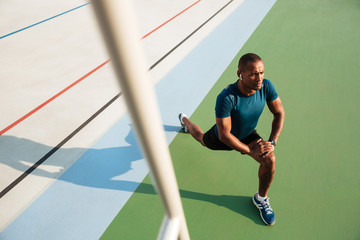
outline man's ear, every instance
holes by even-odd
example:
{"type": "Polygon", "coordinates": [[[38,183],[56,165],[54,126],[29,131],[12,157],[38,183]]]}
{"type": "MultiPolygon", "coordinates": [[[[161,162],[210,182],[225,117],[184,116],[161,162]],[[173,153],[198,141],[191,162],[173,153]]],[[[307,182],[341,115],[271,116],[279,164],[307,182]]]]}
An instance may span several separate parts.
{"type": "Polygon", "coordinates": [[[241,73],[239,69],[237,72],[237,75],[239,78],[241,73]]]}

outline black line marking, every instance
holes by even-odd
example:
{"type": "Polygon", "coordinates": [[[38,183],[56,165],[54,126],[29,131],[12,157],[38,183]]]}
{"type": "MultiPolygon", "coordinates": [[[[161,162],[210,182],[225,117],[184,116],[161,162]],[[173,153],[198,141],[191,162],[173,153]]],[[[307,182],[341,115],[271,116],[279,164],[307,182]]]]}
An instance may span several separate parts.
{"type": "Polygon", "coordinates": [[[4,196],[7,193],[25,178],[38,167],[43,163],[58,150],[67,142],[73,137],[87,125],[101,113],[117,99],[121,96],[121,93],[119,93],[108,102],[82,124],[63,140],[56,146],[46,154],[32,166],[15,180],[4,189],[0,192],[0,198],[4,196]]]}
{"type": "MultiPolygon", "coordinates": [[[[45,155],[26,171],[10,184],[4,189],[0,193],[0,199],[24,179],[32,172],[43,163],[58,150],[67,142],[73,137],[94,119],[108,107],[117,99],[123,94],[120,92],[101,108],[82,124],[63,140],[56,146],[45,155]]],[[[183,40],[162,57],[149,68],[149,71],[155,67],[174,51],[198,31],[225,8],[234,0],[231,0],[207,20],[202,24],[183,40]]]]}
{"type": "Polygon", "coordinates": [[[198,31],[206,24],[218,14],[232,2],[234,1],[232,0],[231,0],[207,20],[196,29],[189,35],[183,40],[173,48],[156,62],[148,69],[151,70],[167,57],[169,55],[185,42],[187,40],[198,31]]]}

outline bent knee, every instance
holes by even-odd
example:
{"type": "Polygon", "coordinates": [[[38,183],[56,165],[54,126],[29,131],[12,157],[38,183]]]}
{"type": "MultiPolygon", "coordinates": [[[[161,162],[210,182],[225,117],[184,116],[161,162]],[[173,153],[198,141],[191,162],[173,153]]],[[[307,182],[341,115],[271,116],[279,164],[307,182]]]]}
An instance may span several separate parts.
{"type": "Polygon", "coordinates": [[[271,166],[275,166],[276,158],[274,153],[272,151],[271,153],[266,156],[267,157],[262,158],[262,159],[261,163],[264,164],[271,166]]]}

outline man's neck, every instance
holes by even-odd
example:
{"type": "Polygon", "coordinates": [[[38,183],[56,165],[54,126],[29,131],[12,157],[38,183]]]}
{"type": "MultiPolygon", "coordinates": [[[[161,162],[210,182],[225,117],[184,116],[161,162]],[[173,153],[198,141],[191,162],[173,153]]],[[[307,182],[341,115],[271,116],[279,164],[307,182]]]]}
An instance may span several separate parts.
{"type": "Polygon", "coordinates": [[[242,80],[238,80],[237,85],[238,88],[243,95],[248,96],[253,95],[256,91],[257,90],[250,89],[245,86],[244,85],[242,82],[242,80]]]}

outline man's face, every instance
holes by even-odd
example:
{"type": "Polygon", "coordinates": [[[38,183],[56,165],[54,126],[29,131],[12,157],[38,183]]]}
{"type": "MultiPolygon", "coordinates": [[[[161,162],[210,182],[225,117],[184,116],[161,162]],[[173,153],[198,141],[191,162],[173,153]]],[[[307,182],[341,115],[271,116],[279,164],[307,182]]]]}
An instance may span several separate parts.
{"type": "Polygon", "coordinates": [[[261,89],[264,77],[264,65],[263,61],[258,61],[256,62],[248,62],[244,70],[245,71],[240,72],[242,76],[242,80],[245,86],[250,89],[255,90],[259,90],[261,89]]]}

